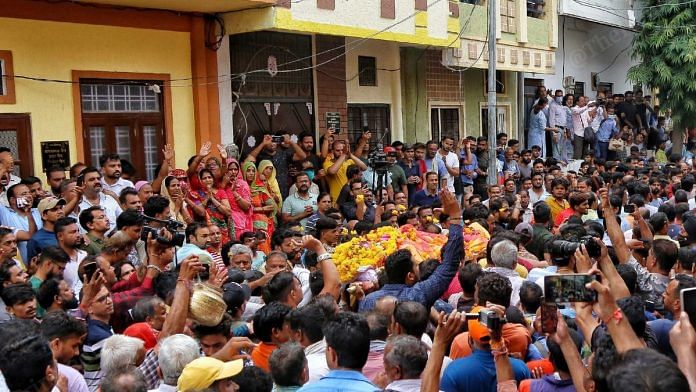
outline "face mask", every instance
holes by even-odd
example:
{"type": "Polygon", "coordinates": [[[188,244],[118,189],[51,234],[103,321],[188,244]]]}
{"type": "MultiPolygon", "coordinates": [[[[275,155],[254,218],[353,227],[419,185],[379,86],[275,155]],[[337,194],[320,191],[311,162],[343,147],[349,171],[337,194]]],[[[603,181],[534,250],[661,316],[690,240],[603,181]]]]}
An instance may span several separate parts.
{"type": "Polygon", "coordinates": [[[614,120],[616,120],[617,116],[615,114],[611,114],[607,116],[609,117],[607,118],[614,120]]]}
{"type": "Polygon", "coordinates": [[[304,172],[308,175],[310,182],[312,182],[315,175],[315,174],[314,170],[308,170],[304,172]]]}
{"type": "Polygon", "coordinates": [[[562,104],[562,97],[556,97],[554,98],[556,102],[556,103],[561,104],[562,104]]]}

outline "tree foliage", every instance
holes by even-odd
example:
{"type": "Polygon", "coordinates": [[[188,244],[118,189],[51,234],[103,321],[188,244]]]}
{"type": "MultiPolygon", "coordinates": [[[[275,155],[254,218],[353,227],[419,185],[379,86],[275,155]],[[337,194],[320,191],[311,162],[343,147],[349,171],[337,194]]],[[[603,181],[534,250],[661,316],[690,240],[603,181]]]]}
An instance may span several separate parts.
{"type": "Polygon", "coordinates": [[[640,3],[639,7],[650,7],[643,9],[639,31],[633,41],[632,57],[640,63],[630,68],[628,72],[628,79],[635,83],[658,89],[661,110],[672,109],[674,123],[689,126],[696,126],[696,2],[684,0],[648,0],[640,3]]]}

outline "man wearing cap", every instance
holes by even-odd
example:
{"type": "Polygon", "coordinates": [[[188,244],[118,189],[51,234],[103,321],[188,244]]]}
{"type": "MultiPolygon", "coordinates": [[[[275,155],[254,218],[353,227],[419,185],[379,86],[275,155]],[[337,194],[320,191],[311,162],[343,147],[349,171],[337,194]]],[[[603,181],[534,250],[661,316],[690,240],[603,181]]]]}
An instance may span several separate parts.
{"type": "MultiPolygon", "coordinates": [[[[460,335],[467,335],[472,351],[471,355],[454,360],[445,370],[441,379],[440,390],[445,392],[458,391],[496,391],[497,378],[490,333],[487,327],[478,320],[468,320],[468,331],[460,335]]],[[[531,374],[525,363],[518,359],[510,357],[509,359],[514,377],[518,384],[523,380],[531,378],[531,374]]],[[[497,346],[498,351],[507,351],[512,352],[511,343],[503,330],[502,335],[502,350],[497,346]]],[[[479,306],[472,309],[472,313],[479,313],[487,309],[479,306]]],[[[503,327],[509,325],[507,322],[503,327]]]]}
{"type": "Polygon", "coordinates": [[[49,246],[58,246],[54,229],[56,221],[64,216],[63,207],[66,203],[65,199],[61,199],[54,197],[48,197],[41,200],[38,205],[38,210],[42,220],[43,227],[32,236],[27,245],[27,256],[29,260],[41,252],[41,250],[49,246]]]}
{"type": "Polygon", "coordinates": [[[178,380],[177,386],[177,390],[181,392],[190,392],[202,390],[210,390],[218,392],[231,392],[239,390],[239,386],[230,379],[240,373],[243,369],[243,359],[238,359],[227,363],[211,357],[201,357],[190,362],[183,370],[178,380]]]}
{"type": "Polygon", "coordinates": [[[408,183],[404,170],[397,162],[397,150],[393,147],[388,146],[384,148],[384,150],[389,164],[388,169],[391,174],[391,182],[392,188],[394,193],[402,192],[408,197],[409,194],[408,183]]]}

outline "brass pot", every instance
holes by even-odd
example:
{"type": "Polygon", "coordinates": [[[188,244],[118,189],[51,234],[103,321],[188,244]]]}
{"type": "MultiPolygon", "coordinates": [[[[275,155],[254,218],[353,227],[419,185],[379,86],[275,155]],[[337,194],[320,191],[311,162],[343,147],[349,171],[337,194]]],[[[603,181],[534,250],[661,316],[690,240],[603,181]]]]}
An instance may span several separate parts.
{"type": "Polygon", "coordinates": [[[193,292],[190,300],[189,313],[190,317],[200,324],[206,326],[215,326],[220,323],[226,310],[226,305],[222,297],[222,291],[218,288],[205,283],[196,283],[193,288],[193,292]]]}

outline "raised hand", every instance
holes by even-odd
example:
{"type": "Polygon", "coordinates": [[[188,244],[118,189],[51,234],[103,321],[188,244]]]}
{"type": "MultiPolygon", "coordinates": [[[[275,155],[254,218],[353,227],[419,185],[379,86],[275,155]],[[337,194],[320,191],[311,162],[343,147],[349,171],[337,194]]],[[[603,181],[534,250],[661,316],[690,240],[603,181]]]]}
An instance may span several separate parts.
{"type": "Polygon", "coordinates": [[[440,342],[448,344],[460,333],[465,320],[465,315],[455,310],[447,316],[446,316],[444,312],[440,312],[438,319],[438,324],[434,336],[434,342],[440,342]]]}
{"type": "Polygon", "coordinates": [[[172,144],[167,144],[163,147],[165,148],[162,150],[164,157],[165,162],[169,162],[173,159],[175,158],[175,152],[172,144]]]}
{"type": "Polygon", "coordinates": [[[203,157],[207,157],[211,152],[212,143],[209,141],[205,143],[202,146],[199,151],[199,156],[203,157]]]}
{"type": "Polygon", "coordinates": [[[182,261],[179,274],[179,278],[186,281],[190,281],[196,277],[198,273],[204,271],[204,268],[196,255],[190,255],[182,261]]]}
{"type": "Polygon", "coordinates": [[[228,156],[227,151],[224,145],[220,144],[217,144],[217,148],[223,161],[227,159],[228,156]]]}
{"type": "Polygon", "coordinates": [[[210,272],[209,276],[208,283],[216,287],[221,288],[228,278],[228,271],[224,268],[220,268],[217,263],[214,262],[210,264],[210,272]]]}
{"type": "Polygon", "coordinates": [[[451,217],[460,218],[462,215],[461,208],[458,202],[453,194],[446,189],[442,189],[440,192],[440,198],[442,202],[443,208],[444,213],[451,217]]]}

